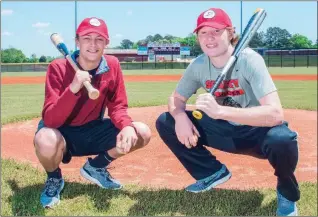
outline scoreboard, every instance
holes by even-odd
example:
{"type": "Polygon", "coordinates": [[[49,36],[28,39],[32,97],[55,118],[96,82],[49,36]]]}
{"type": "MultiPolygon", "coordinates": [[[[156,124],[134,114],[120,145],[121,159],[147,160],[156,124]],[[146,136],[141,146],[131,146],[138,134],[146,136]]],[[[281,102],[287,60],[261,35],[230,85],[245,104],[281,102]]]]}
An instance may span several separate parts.
{"type": "Polygon", "coordinates": [[[148,53],[152,53],[156,55],[180,55],[180,44],[178,43],[168,44],[150,43],[152,42],[148,43],[148,53]]]}
{"type": "Polygon", "coordinates": [[[180,55],[180,47],[148,47],[148,51],[150,52],[154,51],[152,52],[156,55],[180,55]]]}
{"type": "Polygon", "coordinates": [[[139,55],[190,55],[190,47],[188,46],[181,46],[179,42],[173,43],[168,43],[170,44],[164,43],[150,42],[146,45],[142,45],[138,46],[137,53],[139,55]]]}

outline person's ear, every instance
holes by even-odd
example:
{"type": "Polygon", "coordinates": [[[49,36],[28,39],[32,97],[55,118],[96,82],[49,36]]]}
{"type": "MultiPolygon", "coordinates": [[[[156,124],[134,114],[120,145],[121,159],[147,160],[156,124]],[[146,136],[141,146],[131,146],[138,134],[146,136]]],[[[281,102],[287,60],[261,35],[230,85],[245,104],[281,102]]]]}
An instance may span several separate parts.
{"type": "Polygon", "coordinates": [[[79,37],[77,37],[79,36],[75,37],[75,42],[77,47],[79,47],[79,37]]]}
{"type": "Polygon", "coordinates": [[[229,40],[232,40],[235,36],[235,30],[233,27],[232,29],[228,29],[228,34],[229,40]]]}

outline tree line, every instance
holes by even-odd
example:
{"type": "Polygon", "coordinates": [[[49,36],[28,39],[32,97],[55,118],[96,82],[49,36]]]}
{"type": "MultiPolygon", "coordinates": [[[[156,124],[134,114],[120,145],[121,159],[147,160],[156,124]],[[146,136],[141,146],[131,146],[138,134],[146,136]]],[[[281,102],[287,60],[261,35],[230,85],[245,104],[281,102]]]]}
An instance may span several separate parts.
{"type": "MultiPolygon", "coordinates": [[[[250,42],[248,47],[255,48],[260,48],[283,49],[308,49],[313,48],[317,49],[317,44],[318,40],[314,43],[305,36],[300,34],[293,34],[289,33],[286,29],[282,29],[278,27],[269,27],[265,32],[261,31],[256,33],[250,42]]],[[[173,43],[178,42],[183,45],[189,46],[190,50],[191,56],[198,56],[203,52],[197,42],[196,35],[192,33],[185,38],[169,35],[161,36],[160,34],[150,35],[143,39],[134,42],[128,39],[123,39],[119,46],[113,47],[115,49],[137,49],[139,45],[144,45],[150,42],[167,43],[173,43]]],[[[26,57],[21,50],[14,48],[10,48],[6,49],[1,49],[1,62],[4,63],[48,63],[54,60],[56,58],[49,56],[45,56],[43,55],[38,58],[35,54],[32,54],[31,57],[26,57]]]]}

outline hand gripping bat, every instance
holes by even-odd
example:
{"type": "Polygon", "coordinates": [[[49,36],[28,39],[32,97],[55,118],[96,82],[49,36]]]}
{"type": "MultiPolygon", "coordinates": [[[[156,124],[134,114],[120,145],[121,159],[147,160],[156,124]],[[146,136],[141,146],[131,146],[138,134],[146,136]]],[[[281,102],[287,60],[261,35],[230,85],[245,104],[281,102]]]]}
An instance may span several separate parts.
{"type": "MultiPolygon", "coordinates": [[[[211,94],[213,95],[218,88],[220,84],[223,80],[226,74],[231,67],[234,63],[243,49],[245,48],[253,37],[265,18],[266,17],[266,13],[264,9],[262,9],[258,8],[250,19],[237,45],[236,46],[232,55],[224,67],[221,73],[217,78],[216,81],[210,91],[211,94]]],[[[195,118],[200,120],[203,116],[201,112],[202,111],[196,110],[192,112],[192,114],[195,118]]]]}
{"type": "MultiPolygon", "coordinates": [[[[53,33],[50,38],[51,38],[51,40],[55,46],[60,52],[68,61],[76,72],[80,70],[74,61],[71,57],[69,52],[66,46],[61,37],[58,33],[53,33]]],[[[99,91],[93,87],[89,81],[87,81],[83,82],[83,84],[86,88],[88,92],[89,98],[94,100],[98,98],[99,96],[99,91]]]]}

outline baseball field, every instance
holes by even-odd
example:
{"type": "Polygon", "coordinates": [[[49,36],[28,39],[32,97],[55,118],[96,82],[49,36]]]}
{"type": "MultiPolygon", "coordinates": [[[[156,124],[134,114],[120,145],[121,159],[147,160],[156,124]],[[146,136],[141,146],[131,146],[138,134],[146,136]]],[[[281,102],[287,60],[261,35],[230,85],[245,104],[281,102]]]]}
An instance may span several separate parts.
{"type": "MultiPolygon", "coordinates": [[[[183,71],[182,69],[168,70],[123,70],[129,101],[129,113],[135,121],[141,121],[149,125],[152,131],[152,138],[148,146],[112,162],[108,171],[126,187],[118,191],[105,190],[84,180],[79,173],[79,169],[86,162],[86,157],[74,158],[69,165],[61,165],[66,184],[61,197],[61,203],[54,209],[43,209],[39,201],[40,194],[45,181],[46,175],[36,157],[33,146],[33,138],[41,113],[44,96],[44,86],[45,72],[15,72],[1,73],[1,118],[2,130],[1,134],[2,142],[1,148],[2,170],[1,182],[2,186],[1,203],[1,215],[35,215],[39,216],[48,215],[61,215],[65,216],[82,215],[140,216],[144,215],[159,216],[185,215],[189,216],[218,215],[263,215],[270,216],[275,215],[276,207],[276,178],[273,170],[268,161],[257,157],[244,154],[230,154],[209,148],[220,161],[227,165],[232,174],[232,178],[227,182],[210,191],[199,194],[194,194],[186,192],[182,189],[194,181],[170,151],[161,140],[155,128],[155,120],[163,112],[167,110],[167,99],[175,87],[183,71]]],[[[291,128],[299,133],[299,159],[297,168],[295,173],[300,185],[301,193],[301,198],[298,204],[300,215],[317,216],[317,68],[280,68],[276,67],[269,70],[278,89],[285,113],[285,118],[291,128]]],[[[195,96],[190,99],[189,104],[194,102],[195,96]]]]}

